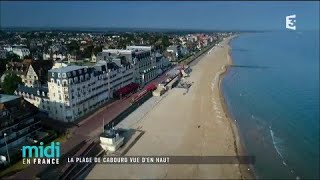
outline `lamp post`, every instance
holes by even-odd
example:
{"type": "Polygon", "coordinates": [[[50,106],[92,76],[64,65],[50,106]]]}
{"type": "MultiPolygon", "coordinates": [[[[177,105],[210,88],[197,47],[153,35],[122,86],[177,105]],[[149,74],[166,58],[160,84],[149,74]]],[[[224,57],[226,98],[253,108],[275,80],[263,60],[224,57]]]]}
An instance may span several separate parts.
{"type": "Polygon", "coordinates": [[[8,159],[9,165],[10,163],[10,158],[7,144],[6,139],[6,135],[8,134],[4,133],[4,139],[6,146],[7,153],[8,159]]]}

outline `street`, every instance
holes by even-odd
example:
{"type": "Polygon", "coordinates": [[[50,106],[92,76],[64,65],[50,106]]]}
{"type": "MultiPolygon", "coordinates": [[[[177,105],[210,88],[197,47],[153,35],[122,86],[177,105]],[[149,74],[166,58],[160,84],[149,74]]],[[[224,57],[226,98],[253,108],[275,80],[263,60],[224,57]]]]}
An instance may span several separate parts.
{"type": "MultiPolygon", "coordinates": [[[[136,94],[140,93],[142,90],[132,95],[128,98],[121,99],[116,101],[101,108],[86,118],[82,120],[83,123],[79,126],[72,127],[70,131],[70,138],[65,142],[61,143],[61,150],[60,154],[62,155],[68,152],[74,147],[83,141],[87,141],[98,137],[98,135],[102,132],[103,118],[104,120],[104,125],[108,124],[112,120],[123,111],[130,106],[130,98],[136,94]]],[[[9,177],[11,178],[16,179],[32,179],[39,173],[47,167],[47,165],[30,165],[25,169],[9,177]]],[[[153,83],[158,84],[162,81],[166,79],[166,73],[175,67],[171,67],[160,76],[148,83],[146,86],[153,83]]]]}

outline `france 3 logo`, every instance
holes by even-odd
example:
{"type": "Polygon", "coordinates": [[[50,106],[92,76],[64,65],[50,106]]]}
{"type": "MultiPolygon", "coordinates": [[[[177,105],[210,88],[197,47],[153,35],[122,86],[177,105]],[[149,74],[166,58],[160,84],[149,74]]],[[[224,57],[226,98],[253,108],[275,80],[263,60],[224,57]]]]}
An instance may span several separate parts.
{"type": "Polygon", "coordinates": [[[287,16],[286,17],[286,28],[292,30],[296,30],[296,14],[291,15],[287,16]]]}

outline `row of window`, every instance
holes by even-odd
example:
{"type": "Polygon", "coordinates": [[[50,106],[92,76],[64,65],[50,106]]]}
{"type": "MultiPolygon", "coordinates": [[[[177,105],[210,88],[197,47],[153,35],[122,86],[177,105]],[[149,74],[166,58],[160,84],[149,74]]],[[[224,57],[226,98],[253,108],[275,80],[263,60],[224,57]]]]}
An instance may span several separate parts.
{"type": "MultiPolygon", "coordinates": [[[[32,94],[24,93],[26,92],[22,92],[18,91],[20,92],[15,93],[16,95],[23,96],[25,98],[31,99],[35,100],[40,101],[41,98],[38,98],[32,94]]],[[[47,93],[43,92],[42,91],[42,96],[47,96],[47,93]]],[[[37,91],[37,95],[41,96],[40,95],[40,91],[37,91]]]]}
{"type": "MultiPolygon", "coordinates": [[[[81,74],[80,78],[79,76],[80,80],[77,78],[79,77],[69,78],[69,84],[78,83],[79,81],[82,82],[89,80],[90,80],[89,74],[86,74],[84,78],[81,74]]],[[[103,78],[103,80],[107,80],[107,77],[103,77],[103,76],[104,75],[99,75],[97,80],[101,80],[103,78]]],[[[68,85],[68,81],[66,80],[62,80],[62,86],[66,86],[68,85]]],[[[59,87],[61,85],[61,81],[58,79],[57,78],[56,82],[59,87]]],[[[117,76],[117,74],[114,74],[110,76],[111,79],[117,76]]],[[[112,81],[110,82],[113,83],[113,82],[121,79],[121,77],[120,77],[112,81]]],[[[129,73],[128,75],[122,76],[125,77],[132,75],[134,73],[129,73]]],[[[55,83],[55,81],[52,77],[50,82],[55,83]]]]}
{"type": "MultiPolygon", "coordinates": [[[[59,78],[63,77],[61,78],[71,77],[71,75],[76,76],[77,74],[76,72],[78,71],[78,74],[86,73],[87,73],[87,69],[85,68],[83,69],[75,70],[71,72],[63,73],[56,73],[58,74],[58,78],[59,78]]],[[[52,72],[52,77],[55,77],[55,72],[52,72]]]]}
{"type": "MultiPolygon", "coordinates": [[[[37,76],[33,76],[33,80],[34,79],[37,79],[37,76]]],[[[32,78],[30,74],[29,76],[28,76],[30,80],[32,78]]]]}

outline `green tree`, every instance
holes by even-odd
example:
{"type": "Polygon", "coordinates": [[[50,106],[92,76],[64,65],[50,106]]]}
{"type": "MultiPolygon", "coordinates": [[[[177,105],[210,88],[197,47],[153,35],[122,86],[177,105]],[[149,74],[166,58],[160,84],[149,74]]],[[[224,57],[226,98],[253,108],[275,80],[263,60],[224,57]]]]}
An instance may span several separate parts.
{"type": "Polygon", "coordinates": [[[94,54],[96,54],[100,52],[102,52],[103,46],[96,46],[93,50],[94,54]]]}
{"type": "Polygon", "coordinates": [[[12,53],[8,53],[7,56],[7,60],[9,61],[13,60],[11,61],[21,61],[20,57],[16,54],[12,53]]]}
{"type": "Polygon", "coordinates": [[[87,46],[84,50],[83,55],[84,58],[90,58],[92,54],[94,48],[93,45],[89,45],[91,46],[87,46]]]}
{"type": "Polygon", "coordinates": [[[75,52],[79,51],[80,47],[80,46],[77,41],[73,40],[72,42],[71,40],[71,43],[67,45],[68,50],[71,52],[75,52]]]}
{"type": "Polygon", "coordinates": [[[3,83],[1,84],[2,90],[3,90],[5,94],[13,94],[16,89],[17,89],[18,85],[18,84],[22,84],[22,79],[20,77],[13,73],[7,73],[5,77],[3,83]]]}
{"type": "Polygon", "coordinates": [[[169,37],[167,36],[163,36],[161,42],[163,43],[161,45],[163,49],[165,49],[172,44],[170,42],[169,40],[169,37]]]}
{"type": "Polygon", "coordinates": [[[32,59],[32,55],[31,54],[29,55],[24,56],[23,60],[24,59],[32,59]]]}
{"type": "Polygon", "coordinates": [[[6,65],[8,61],[7,59],[0,59],[0,77],[1,77],[3,73],[4,73],[6,69],[6,65]]]}

